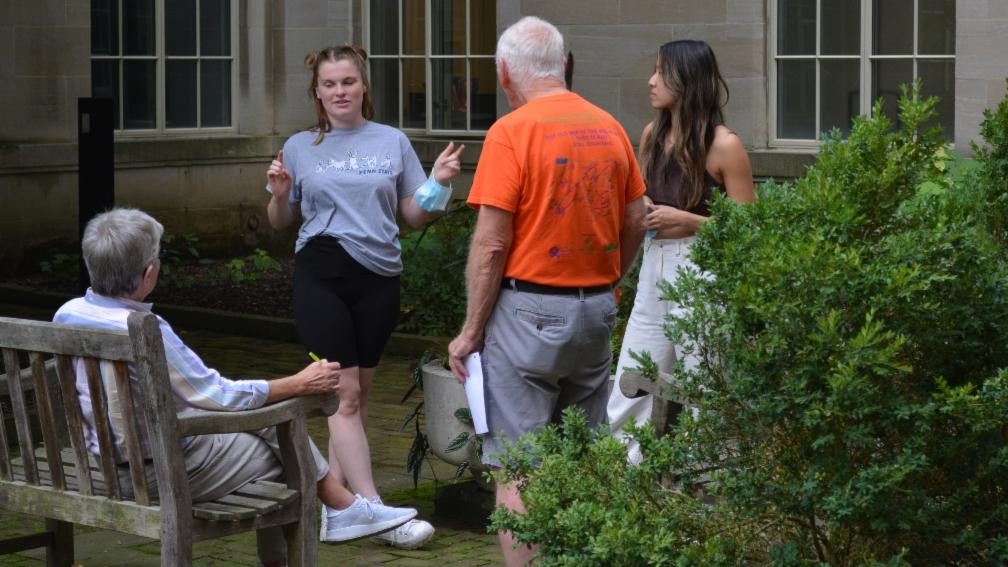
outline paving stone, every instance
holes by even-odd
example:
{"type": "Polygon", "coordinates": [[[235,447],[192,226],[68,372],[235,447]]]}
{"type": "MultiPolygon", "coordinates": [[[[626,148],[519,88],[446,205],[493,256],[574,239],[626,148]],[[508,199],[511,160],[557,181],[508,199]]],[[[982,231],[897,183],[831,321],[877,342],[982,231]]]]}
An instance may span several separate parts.
{"type": "MultiPolygon", "coordinates": [[[[371,447],[375,482],[385,501],[418,507],[420,518],[430,521],[437,530],[432,541],[420,550],[399,550],[368,539],[336,545],[319,545],[319,566],[360,566],[387,565],[401,567],[435,565],[442,566],[503,566],[496,535],[487,533],[481,524],[435,511],[436,488],[445,486],[454,474],[455,467],[432,458],[422,471],[419,488],[414,489],[412,479],[405,469],[405,460],[414,435],[412,424],[400,432],[403,417],[422,399],[418,393],[407,403],[400,403],[412,382],[409,373],[412,359],[387,355],[379,366],[369,401],[368,435],[371,447]]],[[[294,373],[308,363],[302,346],[295,344],[193,330],[177,329],[189,345],[211,366],[230,376],[279,376],[294,373]]],[[[77,527],[75,533],[77,567],[145,567],[158,565],[159,542],[116,532],[77,527]]],[[[221,538],[194,544],[194,565],[212,567],[257,566],[254,533],[221,538]]],[[[11,514],[0,510],[0,538],[29,533],[42,527],[42,520],[11,514]]],[[[42,567],[45,563],[40,550],[0,556],[0,565],[7,567],[42,567]]],[[[328,434],[325,418],[320,416],[309,419],[309,433],[324,453],[328,434]]],[[[15,307],[0,305],[0,316],[22,316],[15,307]]]]}

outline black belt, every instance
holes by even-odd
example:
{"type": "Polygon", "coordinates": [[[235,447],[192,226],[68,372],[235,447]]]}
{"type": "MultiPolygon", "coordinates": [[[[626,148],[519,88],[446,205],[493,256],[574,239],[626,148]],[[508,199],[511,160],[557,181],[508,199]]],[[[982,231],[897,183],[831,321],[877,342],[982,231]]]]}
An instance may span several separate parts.
{"type": "Polygon", "coordinates": [[[578,296],[598,294],[611,292],[614,287],[610,284],[581,287],[561,287],[539,284],[511,278],[504,278],[501,283],[501,289],[511,289],[520,292],[532,293],[550,295],[567,295],[578,296]]]}

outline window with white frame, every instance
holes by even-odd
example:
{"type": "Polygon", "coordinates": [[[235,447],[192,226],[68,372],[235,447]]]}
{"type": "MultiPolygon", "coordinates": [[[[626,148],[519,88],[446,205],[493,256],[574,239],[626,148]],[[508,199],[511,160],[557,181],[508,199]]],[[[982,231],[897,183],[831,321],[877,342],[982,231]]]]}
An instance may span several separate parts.
{"type": "Polygon", "coordinates": [[[771,2],[772,47],[771,86],[773,103],[771,126],[777,144],[812,142],[834,127],[847,134],[855,116],[871,113],[873,102],[883,98],[885,113],[895,121],[900,85],[909,84],[919,77],[923,96],[939,96],[937,123],[941,125],[947,138],[953,138],[955,41],[955,0],[775,0],[771,2]]]}
{"type": "Polygon", "coordinates": [[[496,6],[494,0],[368,0],[367,5],[367,45],[371,85],[377,120],[407,130],[416,130],[431,133],[484,133],[496,119],[496,75],[494,57],[496,42],[496,6]]]}
{"type": "Polygon", "coordinates": [[[114,102],[115,130],[120,131],[152,131],[157,132],[217,129],[231,129],[233,125],[233,102],[236,67],[234,57],[236,42],[234,35],[235,0],[91,0],[91,61],[92,97],[111,97],[114,102]]]}

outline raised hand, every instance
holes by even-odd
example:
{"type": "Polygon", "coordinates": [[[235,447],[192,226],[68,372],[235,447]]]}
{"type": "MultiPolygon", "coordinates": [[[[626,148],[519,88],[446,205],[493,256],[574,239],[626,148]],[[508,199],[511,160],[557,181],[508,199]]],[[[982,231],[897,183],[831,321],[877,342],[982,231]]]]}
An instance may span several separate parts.
{"type": "Polygon", "coordinates": [[[271,188],[273,195],[282,201],[286,200],[291,188],[292,181],[290,176],[284,167],[283,160],[283,150],[280,150],[276,158],[271,163],[267,171],[268,182],[271,188]]]}
{"type": "Polygon", "coordinates": [[[454,142],[449,142],[445,149],[442,151],[436,160],[432,169],[432,173],[435,179],[442,185],[448,185],[449,180],[459,173],[461,167],[460,158],[465,148],[464,144],[460,144],[456,149],[454,142]]]}

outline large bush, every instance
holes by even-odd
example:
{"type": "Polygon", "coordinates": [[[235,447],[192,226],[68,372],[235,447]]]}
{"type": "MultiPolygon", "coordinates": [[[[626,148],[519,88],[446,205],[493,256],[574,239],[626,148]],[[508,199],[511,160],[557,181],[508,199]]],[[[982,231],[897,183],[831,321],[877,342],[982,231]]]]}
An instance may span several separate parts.
{"type": "Polygon", "coordinates": [[[457,203],[446,214],[434,220],[423,229],[406,234],[402,239],[402,255],[404,267],[401,280],[400,321],[397,331],[434,336],[454,336],[465,317],[466,302],[465,281],[465,270],[469,244],[476,217],[475,211],[463,203],[457,203]]]}
{"type": "Polygon", "coordinates": [[[1008,562],[1008,371],[1008,265],[1006,251],[1008,155],[1008,101],[986,114],[982,132],[989,145],[976,148],[976,162],[957,164],[949,159],[940,132],[922,128],[933,114],[934,100],[920,100],[916,88],[903,93],[896,130],[877,106],[871,118],[857,118],[847,139],[828,135],[815,166],[792,185],[765,184],[756,203],[744,207],[722,199],[713,205],[714,220],[701,229],[692,257],[703,274],[686,273],[675,286],[665,285],[667,295],[693,307],[689,318],[669,322],[669,339],[690,344],[701,362],[696,371],[677,373],[697,411],[685,413],[669,439],[653,440],[649,431],[638,432],[645,457],[641,467],[629,467],[610,436],[587,433],[575,417],[534,439],[531,450],[510,451],[506,477],[522,484],[528,515],[495,514],[495,527],[513,530],[520,540],[543,545],[544,565],[607,565],[762,564],[794,565],[931,564],[984,565],[1008,562]],[[669,489],[658,482],[662,476],[678,479],[669,489]]]}

